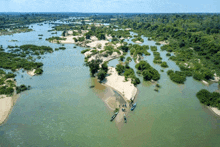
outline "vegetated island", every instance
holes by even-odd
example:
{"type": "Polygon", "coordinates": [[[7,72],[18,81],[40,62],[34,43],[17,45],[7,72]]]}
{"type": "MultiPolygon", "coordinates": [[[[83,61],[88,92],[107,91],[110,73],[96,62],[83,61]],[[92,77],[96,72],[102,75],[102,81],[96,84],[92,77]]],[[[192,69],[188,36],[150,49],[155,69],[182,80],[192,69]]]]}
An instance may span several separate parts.
{"type": "Polygon", "coordinates": [[[198,91],[196,95],[200,102],[205,105],[207,106],[214,112],[218,115],[220,116],[220,94],[218,92],[214,92],[212,93],[205,89],[200,90],[199,93],[198,91]]]}
{"type": "MultiPolygon", "coordinates": [[[[138,91],[136,85],[140,84],[140,80],[136,76],[134,70],[129,66],[129,62],[132,60],[129,56],[124,62],[124,55],[126,55],[129,49],[132,57],[137,64],[138,71],[143,75],[144,80],[154,80],[156,81],[160,79],[160,76],[157,70],[151,67],[150,64],[145,61],[141,62],[141,57],[144,55],[150,55],[149,51],[148,53],[149,46],[145,45],[141,46],[137,44],[129,44],[123,40],[131,37],[128,29],[115,29],[115,26],[105,26],[101,24],[93,24],[89,25],[85,25],[77,26],[72,26],[68,25],[68,28],[71,28],[73,30],[64,30],[61,37],[53,37],[46,39],[49,41],[55,43],[74,43],[81,46],[89,48],[80,52],[85,55],[85,64],[90,68],[91,76],[96,76],[100,81],[103,84],[114,89],[116,91],[123,97],[126,103],[133,102],[138,91]],[[107,66],[108,61],[116,58],[120,58],[120,63],[116,65],[116,68],[107,66]],[[140,67],[145,66],[142,68],[140,67]]],[[[122,121],[123,115],[118,117],[118,121],[122,121]]],[[[54,30],[60,30],[60,26],[56,26],[54,30]]],[[[110,109],[116,109],[120,111],[119,106],[110,109]]],[[[65,28],[63,24],[61,28],[65,28]]]]}
{"type": "Polygon", "coordinates": [[[39,62],[35,62],[36,59],[40,59],[42,55],[46,54],[47,53],[51,53],[54,51],[51,47],[45,46],[39,46],[28,44],[27,45],[15,46],[8,46],[7,49],[3,49],[1,45],[0,50],[0,101],[0,124],[2,124],[7,118],[15,103],[19,93],[23,91],[31,89],[30,88],[30,86],[27,86],[23,84],[19,86],[17,86],[15,79],[16,74],[12,73],[19,70],[26,71],[30,76],[39,75],[43,73],[42,67],[43,63],[39,62]],[[5,72],[5,70],[10,70],[13,72],[5,72]]]}

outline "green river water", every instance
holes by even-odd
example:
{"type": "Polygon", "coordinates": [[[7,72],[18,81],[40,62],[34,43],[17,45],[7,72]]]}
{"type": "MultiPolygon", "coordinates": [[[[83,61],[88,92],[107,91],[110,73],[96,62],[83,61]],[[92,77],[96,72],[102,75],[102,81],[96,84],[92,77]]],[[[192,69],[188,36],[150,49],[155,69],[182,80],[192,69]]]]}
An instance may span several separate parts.
{"type": "MultiPolygon", "coordinates": [[[[109,94],[109,89],[98,84],[95,79],[90,77],[89,68],[83,65],[85,56],[80,53],[84,48],[81,47],[73,48],[74,44],[65,44],[66,50],[62,51],[58,51],[51,54],[44,55],[44,59],[38,60],[44,63],[43,69],[44,71],[43,75],[31,77],[24,72],[19,71],[16,78],[18,85],[22,84],[31,85],[32,89],[21,94],[16,103],[6,123],[0,126],[0,146],[25,147],[32,147],[53,146],[57,147],[70,146],[110,146],[114,147],[119,146],[127,147],[140,146],[169,146],[205,146],[216,147],[220,145],[220,118],[211,112],[207,107],[202,105],[196,97],[196,92],[203,88],[213,91],[218,90],[218,85],[214,84],[206,86],[190,77],[187,80],[184,85],[179,85],[172,82],[165,72],[169,69],[179,70],[175,63],[167,59],[165,51],[160,51],[162,59],[168,62],[169,68],[159,74],[162,76],[158,83],[163,87],[157,92],[154,91],[155,86],[149,82],[142,82],[138,87],[139,92],[136,99],[137,105],[135,111],[129,113],[127,117],[128,123],[119,127],[113,122],[109,121],[112,114],[103,101],[101,97],[109,94]],[[90,89],[91,84],[96,86],[90,89]]],[[[47,32],[52,25],[45,24],[41,26],[34,24],[33,27],[35,31],[26,33],[15,34],[12,36],[0,36],[0,42],[5,48],[9,45],[33,44],[40,45],[48,45],[54,48],[61,45],[48,43],[45,39],[51,36],[51,32],[47,32]],[[44,34],[43,39],[39,40],[38,34],[44,34]],[[12,39],[20,41],[18,42],[7,42],[12,39]]],[[[155,68],[160,71],[161,66],[153,64],[153,54],[144,58],[155,68]]],[[[114,66],[118,63],[117,59],[108,62],[110,66],[114,66]]],[[[144,36],[145,44],[154,45],[155,41],[148,41],[144,36]]],[[[135,66],[133,60],[130,64],[131,68],[135,66]]],[[[62,33],[58,31],[58,36],[62,33]]]]}

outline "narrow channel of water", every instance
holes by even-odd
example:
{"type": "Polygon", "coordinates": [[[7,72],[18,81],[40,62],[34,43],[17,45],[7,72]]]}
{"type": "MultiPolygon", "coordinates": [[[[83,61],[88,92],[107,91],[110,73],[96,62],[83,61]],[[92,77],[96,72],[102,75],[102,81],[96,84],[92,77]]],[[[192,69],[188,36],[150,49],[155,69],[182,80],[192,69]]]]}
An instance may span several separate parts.
{"type": "MultiPolygon", "coordinates": [[[[195,80],[191,77],[188,78],[184,85],[175,84],[169,78],[165,72],[169,69],[179,70],[173,61],[169,61],[165,51],[161,51],[158,45],[158,49],[164,61],[167,61],[169,68],[164,70],[164,72],[160,72],[161,67],[153,63],[153,54],[144,58],[155,68],[162,74],[159,83],[162,87],[157,93],[153,90],[155,86],[149,82],[143,82],[138,86],[139,92],[137,99],[137,108],[127,116],[128,122],[123,127],[119,129],[114,122],[112,124],[109,120],[112,114],[103,101],[103,97],[107,94],[111,93],[108,88],[102,87],[90,76],[88,67],[83,66],[85,56],[80,53],[84,48],[81,47],[73,48],[74,44],[65,44],[66,50],[60,51],[45,55],[44,59],[39,60],[44,63],[44,75],[31,77],[25,73],[19,72],[17,78],[18,85],[23,83],[33,86],[31,90],[22,93],[14,107],[6,123],[0,126],[0,146],[58,146],[127,146],[218,146],[220,143],[220,118],[216,116],[204,106],[200,104],[195,95],[197,91],[203,88],[213,91],[217,89],[217,84],[213,84],[208,87],[195,80]],[[89,88],[94,84],[95,88],[89,88]]],[[[46,31],[51,29],[52,25],[44,24],[43,26],[33,25],[34,32],[15,34],[12,36],[0,36],[1,43],[5,48],[8,45],[19,45],[26,44],[47,45],[54,48],[61,45],[48,43],[45,39],[51,36],[51,32],[46,31]],[[42,40],[39,40],[38,34],[43,34],[42,40]],[[18,42],[7,42],[12,39],[20,41],[18,42]]],[[[155,41],[148,41],[144,38],[146,45],[154,45],[155,41]]],[[[108,64],[114,66],[118,63],[117,59],[112,61],[108,64]]],[[[129,64],[133,69],[135,65],[133,61],[129,64]]],[[[58,36],[62,33],[58,31],[58,36]]]]}

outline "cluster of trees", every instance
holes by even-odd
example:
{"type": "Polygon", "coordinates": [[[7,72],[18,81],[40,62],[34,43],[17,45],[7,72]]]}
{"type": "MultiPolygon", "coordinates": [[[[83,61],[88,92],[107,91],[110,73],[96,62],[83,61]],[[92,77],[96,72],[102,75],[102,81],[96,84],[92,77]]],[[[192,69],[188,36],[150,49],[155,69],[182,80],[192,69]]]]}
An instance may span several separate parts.
{"type": "Polygon", "coordinates": [[[151,80],[158,81],[160,79],[160,75],[158,71],[152,67],[151,68],[150,64],[145,61],[141,61],[137,64],[136,64],[135,68],[137,68],[140,74],[141,73],[143,76],[144,80],[148,81],[151,80]]]}
{"type": "Polygon", "coordinates": [[[159,52],[154,51],[153,53],[154,57],[154,58],[153,62],[157,64],[161,64],[162,63],[162,59],[159,52]]]}
{"type": "Polygon", "coordinates": [[[14,93],[14,89],[11,87],[5,86],[1,86],[0,89],[0,95],[3,94],[8,95],[12,95],[14,93]]]}
{"type": "Polygon", "coordinates": [[[91,75],[92,76],[94,77],[97,72],[97,76],[100,81],[104,80],[106,76],[108,71],[108,67],[107,62],[105,62],[101,65],[101,69],[99,65],[102,63],[102,60],[98,59],[96,60],[91,60],[91,62],[87,62],[87,64],[85,65],[89,66],[91,75]]]}
{"type": "Polygon", "coordinates": [[[128,62],[126,62],[125,65],[119,64],[116,65],[116,71],[117,71],[119,75],[121,75],[125,76],[125,78],[126,82],[128,78],[131,78],[131,83],[135,85],[135,86],[139,84],[140,84],[140,79],[136,77],[134,70],[128,65],[128,62]]]}
{"type": "Polygon", "coordinates": [[[146,50],[149,50],[149,46],[147,45],[143,45],[143,46],[136,44],[131,45],[133,44],[129,44],[130,51],[130,55],[133,57],[134,61],[137,59],[137,56],[150,55],[150,53],[146,50]]]}
{"type": "Polygon", "coordinates": [[[49,38],[46,38],[47,41],[52,42],[53,41],[66,40],[66,38],[62,38],[57,36],[53,36],[49,38]]]}
{"type": "Polygon", "coordinates": [[[134,42],[139,41],[143,43],[144,41],[144,39],[140,36],[133,36],[135,37],[131,40],[134,42]]]}
{"type": "Polygon", "coordinates": [[[174,72],[173,70],[168,70],[167,73],[170,77],[170,79],[174,82],[181,84],[185,84],[184,83],[186,80],[186,76],[187,76],[185,72],[177,71],[174,72]]]}
{"type": "Polygon", "coordinates": [[[216,108],[220,109],[220,94],[216,92],[214,92],[212,93],[205,89],[200,90],[199,93],[198,91],[196,95],[200,102],[208,106],[218,107],[216,108]]]}
{"type": "Polygon", "coordinates": [[[42,67],[43,65],[43,63],[30,61],[27,59],[20,57],[18,56],[20,55],[10,53],[2,52],[0,52],[0,68],[7,69],[11,69],[12,71],[16,71],[16,69],[18,69],[22,68],[26,70],[37,69],[42,67]]]}
{"type": "Polygon", "coordinates": [[[108,67],[107,62],[104,62],[101,67],[101,68],[98,73],[97,76],[100,81],[104,80],[106,76],[108,71],[108,67]]]}
{"type": "Polygon", "coordinates": [[[167,68],[168,66],[166,62],[165,61],[161,63],[161,67],[167,68]]]}
{"type": "Polygon", "coordinates": [[[77,41],[81,42],[85,41],[85,38],[83,37],[79,37],[78,39],[74,37],[75,38],[73,38],[75,42],[79,42],[77,41]]]}
{"type": "Polygon", "coordinates": [[[30,89],[30,86],[27,86],[23,84],[19,86],[16,86],[16,90],[17,94],[30,89]]]}

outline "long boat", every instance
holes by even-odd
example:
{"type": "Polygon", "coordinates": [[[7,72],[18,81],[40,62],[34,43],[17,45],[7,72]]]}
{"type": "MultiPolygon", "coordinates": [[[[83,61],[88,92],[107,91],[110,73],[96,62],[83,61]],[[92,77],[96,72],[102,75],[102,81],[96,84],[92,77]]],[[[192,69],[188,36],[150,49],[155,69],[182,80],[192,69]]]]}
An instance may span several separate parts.
{"type": "Polygon", "coordinates": [[[125,114],[124,115],[124,123],[127,123],[127,120],[125,114]]]}
{"type": "Polygon", "coordinates": [[[112,115],[114,116],[112,116],[110,121],[113,121],[117,115],[119,113],[117,112],[112,115]]]}
{"type": "Polygon", "coordinates": [[[136,104],[135,102],[132,106],[131,111],[132,111],[136,108],[136,104]]]}

